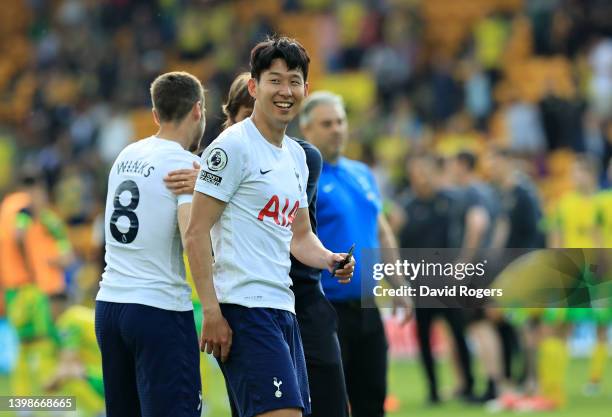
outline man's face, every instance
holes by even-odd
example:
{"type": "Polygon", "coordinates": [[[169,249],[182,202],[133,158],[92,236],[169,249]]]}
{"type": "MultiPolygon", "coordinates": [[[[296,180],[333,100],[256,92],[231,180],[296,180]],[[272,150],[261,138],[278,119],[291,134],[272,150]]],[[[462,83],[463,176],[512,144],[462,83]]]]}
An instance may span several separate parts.
{"type": "Polygon", "coordinates": [[[464,179],[468,172],[468,171],[464,163],[456,157],[454,157],[449,160],[449,174],[451,179],[454,184],[460,184],[462,179],[464,179]]]}
{"type": "Polygon", "coordinates": [[[507,174],[506,169],[506,162],[504,158],[498,155],[493,152],[488,152],[482,160],[482,164],[485,176],[493,182],[496,183],[500,183],[507,174]]]}
{"type": "Polygon", "coordinates": [[[310,114],[310,118],[307,125],[303,126],[303,132],[307,140],[320,149],[324,160],[334,162],[343,154],[348,138],[348,126],[344,109],[339,104],[325,103],[318,105],[311,110],[310,114]]]}
{"type": "Polygon", "coordinates": [[[253,79],[249,81],[249,90],[251,94],[256,100],[255,107],[260,110],[269,122],[277,127],[285,127],[296,116],[299,111],[301,103],[307,94],[308,87],[305,81],[301,70],[297,68],[290,70],[287,67],[286,62],[282,59],[278,58],[273,60],[270,68],[262,72],[258,81],[253,79]]]}
{"type": "Polygon", "coordinates": [[[407,163],[407,171],[408,177],[412,191],[418,196],[428,194],[433,188],[432,182],[435,171],[430,161],[427,161],[420,158],[414,158],[407,163]]]}
{"type": "Polygon", "coordinates": [[[572,175],[575,188],[578,190],[590,189],[596,182],[592,175],[587,168],[583,166],[581,162],[576,162],[573,166],[573,170],[572,175]]]}

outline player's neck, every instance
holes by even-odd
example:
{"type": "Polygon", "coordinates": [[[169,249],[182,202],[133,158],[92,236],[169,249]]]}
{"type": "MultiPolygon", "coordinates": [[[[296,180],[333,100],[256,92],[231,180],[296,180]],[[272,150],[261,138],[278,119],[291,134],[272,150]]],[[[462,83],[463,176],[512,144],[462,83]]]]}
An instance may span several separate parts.
{"type": "Polygon", "coordinates": [[[282,142],[285,135],[286,125],[281,127],[275,126],[268,120],[264,117],[259,114],[255,109],[251,115],[251,119],[262,136],[269,142],[273,145],[278,147],[282,147],[282,142]]]}
{"type": "Polygon", "coordinates": [[[159,129],[155,136],[161,139],[177,142],[183,149],[187,149],[189,145],[189,140],[188,136],[180,126],[177,126],[165,124],[159,127],[159,129]]]}

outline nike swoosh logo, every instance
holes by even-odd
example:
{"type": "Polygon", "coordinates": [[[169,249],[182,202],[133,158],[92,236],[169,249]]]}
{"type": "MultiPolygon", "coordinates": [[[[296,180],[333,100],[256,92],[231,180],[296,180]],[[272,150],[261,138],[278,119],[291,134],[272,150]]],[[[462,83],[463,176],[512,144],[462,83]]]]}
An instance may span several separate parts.
{"type": "Polygon", "coordinates": [[[260,170],[260,174],[264,175],[271,171],[273,170],[271,169],[265,171],[261,169],[260,170]]]}

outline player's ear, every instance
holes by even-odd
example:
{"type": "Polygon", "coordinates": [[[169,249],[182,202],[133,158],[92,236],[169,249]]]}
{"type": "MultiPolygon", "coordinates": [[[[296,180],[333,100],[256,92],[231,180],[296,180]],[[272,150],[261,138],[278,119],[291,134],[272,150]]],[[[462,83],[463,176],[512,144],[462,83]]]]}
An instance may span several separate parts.
{"type": "Polygon", "coordinates": [[[159,116],[155,108],[152,108],[152,112],[154,121],[157,126],[160,126],[160,121],[159,116]]]}
{"type": "Polygon", "coordinates": [[[256,99],[256,94],[257,80],[254,78],[250,78],[247,83],[247,87],[248,91],[251,96],[252,97],[256,99]]]}
{"type": "Polygon", "coordinates": [[[201,117],[204,117],[204,110],[203,105],[201,100],[198,100],[194,105],[192,109],[192,113],[194,117],[196,120],[200,120],[201,117]]]}
{"type": "Polygon", "coordinates": [[[306,82],[304,84],[304,97],[307,97],[309,93],[309,84],[310,83],[306,82]]]}

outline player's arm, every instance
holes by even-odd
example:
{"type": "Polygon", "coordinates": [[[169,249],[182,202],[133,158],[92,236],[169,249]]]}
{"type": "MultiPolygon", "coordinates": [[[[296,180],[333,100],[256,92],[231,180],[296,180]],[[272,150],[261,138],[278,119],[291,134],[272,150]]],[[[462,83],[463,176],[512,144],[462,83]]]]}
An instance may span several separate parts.
{"type": "Polygon", "coordinates": [[[509,218],[505,215],[500,215],[495,222],[493,235],[492,242],[492,247],[497,249],[505,247],[508,240],[510,229],[510,223],[509,218]]]}
{"type": "Polygon", "coordinates": [[[35,273],[33,264],[28,254],[26,246],[26,234],[33,221],[31,213],[28,209],[23,209],[16,215],[16,224],[14,236],[21,259],[23,260],[23,264],[29,279],[31,280],[35,280],[35,273]]]}
{"type": "MultiPolygon", "coordinates": [[[[394,264],[400,257],[397,241],[387,220],[383,213],[379,213],[377,220],[378,230],[378,236],[381,249],[381,253],[382,259],[385,264],[394,264]]],[[[404,308],[405,310],[404,317],[402,321],[402,325],[408,322],[412,316],[411,311],[412,303],[408,297],[392,297],[394,305],[393,308],[404,308]]],[[[406,284],[406,280],[400,276],[394,275],[387,277],[387,282],[394,288],[400,288],[401,286],[406,284]]]]}
{"type": "Polygon", "coordinates": [[[83,378],[85,375],[85,368],[80,359],[77,351],[67,349],[63,349],[60,355],[59,363],[54,374],[49,381],[45,384],[45,391],[55,391],[61,388],[66,381],[73,378],[83,378]]]}
{"type": "MultiPolygon", "coordinates": [[[[308,208],[300,208],[293,222],[292,226],[293,236],[291,242],[291,254],[302,263],[308,266],[319,269],[326,269],[332,271],[336,263],[344,260],[347,254],[343,253],[334,253],[325,248],[318,238],[312,231],[309,216],[308,208]]],[[[352,276],[355,262],[353,258],[343,269],[338,269],[335,274],[339,278],[340,282],[348,282],[352,276]]]]}
{"type": "Polygon", "coordinates": [[[490,218],[485,208],[480,205],[473,206],[467,211],[465,220],[466,224],[465,234],[460,257],[466,262],[470,262],[474,257],[484,238],[487,229],[490,223],[490,218]]]}
{"type": "Polygon", "coordinates": [[[201,350],[211,354],[225,362],[229,353],[232,341],[232,332],[227,322],[222,315],[213,283],[212,266],[213,262],[210,230],[219,219],[226,206],[225,202],[196,191],[193,198],[190,215],[179,209],[183,224],[186,216],[190,219],[186,228],[184,242],[195,286],[202,305],[204,318],[202,328],[202,339],[200,343],[201,350]]]}
{"type": "Polygon", "coordinates": [[[79,346],[82,346],[83,342],[80,329],[75,325],[67,326],[59,324],[60,343],[61,349],[59,357],[59,362],[53,375],[45,384],[46,391],[54,391],[60,389],[65,382],[71,379],[85,377],[85,367],[82,362],[79,353],[79,346]]]}

